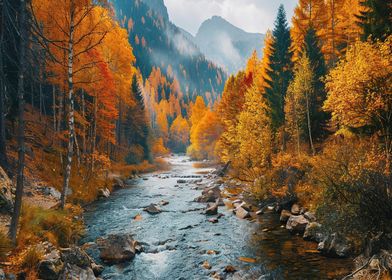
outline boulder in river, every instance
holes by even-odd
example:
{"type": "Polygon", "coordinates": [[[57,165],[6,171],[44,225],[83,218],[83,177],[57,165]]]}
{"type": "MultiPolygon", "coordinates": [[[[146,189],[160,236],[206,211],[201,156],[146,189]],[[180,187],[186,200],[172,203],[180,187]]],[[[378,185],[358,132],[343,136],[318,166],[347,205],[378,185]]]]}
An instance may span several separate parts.
{"type": "Polygon", "coordinates": [[[325,234],[322,225],[316,222],[311,222],[306,226],[305,231],[303,237],[304,240],[313,241],[318,243],[324,240],[325,234]]]}
{"type": "Polygon", "coordinates": [[[230,265],[228,265],[224,268],[224,272],[227,273],[235,273],[237,270],[234,266],[230,265]]]}
{"type": "Polygon", "coordinates": [[[116,234],[118,235],[113,234],[104,239],[98,239],[97,242],[100,252],[100,257],[104,262],[112,264],[120,263],[132,260],[137,252],[138,243],[133,238],[130,234],[116,234]]]}
{"type": "Polygon", "coordinates": [[[203,190],[202,195],[195,199],[196,202],[200,202],[204,203],[209,202],[215,202],[216,200],[221,198],[221,191],[219,187],[217,186],[213,186],[215,187],[205,188],[207,189],[203,190]]]}
{"type": "Polygon", "coordinates": [[[109,189],[105,188],[101,188],[103,189],[99,189],[98,192],[98,198],[106,198],[110,197],[110,193],[109,189]]]}
{"type": "Polygon", "coordinates": [[[353,248],[351,242],[350,242],[342,235],[338,233],[333,233],[324,238],[324,240],[318,244],[318,248],[317,248],[321,253],[322,254],[329,257],[338,257],[342,258],[347,257],[351,254],[353,248]]]}
{"type": "Polygon", "coordinates": [[[144,208],[144,211],[148,212],[149,214],[153,214],[152,215],[161,213],[162,211],[158,206],[154,204],[150,204],[148,207],[144,208]]]}
{"type": "Polygon", "coordinates": [[[290,217],[287,222],[286,227],[291,233],[298,233],[303,234],[307,225],[309,222],[305,217],[301,215],[299,216],[293,216],[295,215],[291,216],[290,217]]]}
{"type": "Polygon", "coordinates": [[[12,213],[13,209],[13,204],[14,202],[12,192],[12,186],[13,188],[12,182],[8,176],[2,168],[0,166],[0,212],[12,213]]]}
{"type": "Polygon", "coordinates": [[[281,214],[280,215],[280,222],[283,223],[287,223],[288,219],[292,216],[291,212],[287,210],[282,210],[281,214]]]}
{"type": "Polygon", "coordinates": [[[169,204],[169,201],[163,200],[162,201],[161,200],[159,204],[162,206],[165,206],[169,204]]]}
{"type": "Polygon", "coordinates": [[[242,207],[240,206],[241,207],[237,207],[235,210],[236,215],[238,218],[245,219],[250,217],[250,213],[242,207]]]}
{"type": "Polygon", "coordinates": [[[206,208],[205,210],[205,214],[208,215],[216,215],[218,212],[218,205],[214,203],[208,203],[206,208]]]}

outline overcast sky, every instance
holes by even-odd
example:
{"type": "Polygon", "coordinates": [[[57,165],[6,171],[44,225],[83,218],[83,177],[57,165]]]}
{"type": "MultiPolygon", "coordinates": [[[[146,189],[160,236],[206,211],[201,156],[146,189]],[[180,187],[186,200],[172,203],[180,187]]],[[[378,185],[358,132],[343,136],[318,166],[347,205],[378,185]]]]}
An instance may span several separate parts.
{"type": "Polygon", "coordinates": [[[280,4],[284,5],[289,23],[293,12],[294,8],[298,0],[164,0],[168,10],[170,18],[174,23],[195,35],[201,23],[214,15],[218,15],[224,18],[233,24],[249,32],[254,32],[265,33],[268,29],[272,29],[277,10],[280,4]]]}

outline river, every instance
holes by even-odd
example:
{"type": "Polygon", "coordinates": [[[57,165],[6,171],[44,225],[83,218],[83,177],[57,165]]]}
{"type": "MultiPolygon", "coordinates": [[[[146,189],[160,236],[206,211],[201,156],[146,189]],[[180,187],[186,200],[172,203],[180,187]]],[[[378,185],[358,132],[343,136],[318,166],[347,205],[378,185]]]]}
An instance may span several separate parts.
{"type": "MultiPolygon", "coordinates": [[[[207,168],[198,168],[184,156],[174,156],[167,159],[171,166],[170,170],[145,175],[139,179],[128,181],[129,187],[115,192],[109,199],[98,201],[87,208],[85,215],[87,234],[83,242],[93,242],[99,237],[114,233],[131,233],[137,241],[147,244],[149,250],[136,256],[133,261],[120,265],[106,266],[101,278],[106,279],[169,279],[212,279],[211,275],[216,271],[221,272],[226,265],[233,265],[238,271],[234,274],[230,274],[228,279],[338,279],[350,271],[352,260],[346,259],[332,259],[321,256],[316,252],[316,244],[303,241],[301,237],[290,235],[279,223],[279,217],[274,213],[266,213],[254,222],[238,219],[227,207],[219,207],[219,212],[224,214],[215,225],[201,212],[205,204],[192,201],[202,193],[194,184],[176,184],[179,178],[192,176],[203,178],[203,183],[209,183],[204,174],[212,170],[207,168]],[[170,203],[161,207],[163,212],[157,215],[150,215],[142,210],[151,203],[159,203],[163,199],[170,203]],[[202,265],[205,260],[213,267],[207,270],[202,265]],[[137,214],[142,216],[136,219],[137,214]]],[[[97,254],[93,255],[99,262],[97,254]]]]}

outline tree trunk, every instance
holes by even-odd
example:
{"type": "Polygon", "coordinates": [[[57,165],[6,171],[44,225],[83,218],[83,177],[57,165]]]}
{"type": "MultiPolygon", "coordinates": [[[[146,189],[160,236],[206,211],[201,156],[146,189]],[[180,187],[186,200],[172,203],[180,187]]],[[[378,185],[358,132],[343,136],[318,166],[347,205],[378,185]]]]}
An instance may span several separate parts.
{"type": "Polygon", "coordinates": [[[52,92],[53,106],[52,104],[53,108],[53,130],[55,133],[56,129],[56,90],[54,85],[52,85],[52,92]]]}
{"type": "Polygon", "coordinates": [[[68,51],[68,71],[67,75],[68,81],[68,93],[67,102],[69,112],[68,113],[68,143],[66,160],[62,192],[61,197],[61,209],[65,207],[67,193],[68,193],[70,177],[71,177],[71,168],[73,155],[74,143],[74,95],[73,72],[73,67],[74,45],[73,39],[74,35],[74,4],[73,0],[71,0],[70,13],[70,31],[68,51]]]}
{"type": "Polygon", "coordinates": [[[94,109],[93,124],[92,137],[91,142],[92,140],[91,155],[91,160],[90,171],[93,172],[94,170],[94,155],[96,147],[96,143],[97,127],[97,103],[98,103],[97,99],[97,95],[95,92],[94,103],[94,109]]]}
{"type": "Polygon", "coordinates": [[[312,151],[312,154],[315,155],[315,149],[313,143],[311,128],[310,112],[309,97],[307,92],[306,94],[306,104],[307,120],[308,130],[310,146],[312,151]]]}
{"type": "Polygon", "coordinates": [[[5,86],[4,63],[4,43],[5,21],[5,9],[4,5],[6,4],[2,0],[1,13],[1,18],[0,51],[0,166],[7,167],[6,140],[5,132],[6,134],[5,125],[5,86]]]}
{"type": "MultiPolygon", "coordinates": [[[[82,143],[82,153],[85,157],[86,151],[86,124],[83,122],[82,143]]],[[[82,116],[84,121],[86,121],[86,117],[85,100],[85,95],[83,89],[81,93],[82,103],[82,116]]]]}
{"type": "Polygon", "coordinates": [[[24,77],[26,66],[26,55],[25,57],[28,36],[27,35],[27,6],[28,4],[26,0],[20,0],[19,31],[20,36],[19,51],[19,66],[17,95],[18,99],[18,135],[17,139],[18,145],[18,159],[17,178],[15,200],[14,208],[10,228],[9,235],[13,243],[16,244],[17,231],[19,219],[21,211],[24,182],[25,147],[24,122],[24,77]]]}

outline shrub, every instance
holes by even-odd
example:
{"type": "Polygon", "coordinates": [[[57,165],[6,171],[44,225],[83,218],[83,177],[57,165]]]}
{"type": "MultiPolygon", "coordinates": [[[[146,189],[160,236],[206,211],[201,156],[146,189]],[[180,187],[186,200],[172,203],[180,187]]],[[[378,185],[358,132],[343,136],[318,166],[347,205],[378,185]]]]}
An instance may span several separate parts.
{"type": "Polygon", "coordinates": [[[376,232],[381,231],[390,232],[392,228],[392,179],[383,173],[383,161],[377,157],[377,146],[372,146],[370,139],[361,140],[349,139],[349,141],[337,139],[329,143],[322,154],[316,158],[313,171],[311,175],[312,184],[320,186],[322,191],[320,193],[320,204],[317,211],[318,215],[327,226],[333,230],[338,230],[347,234],[357,236],[363,237],[369,232],[376,232]]]}

